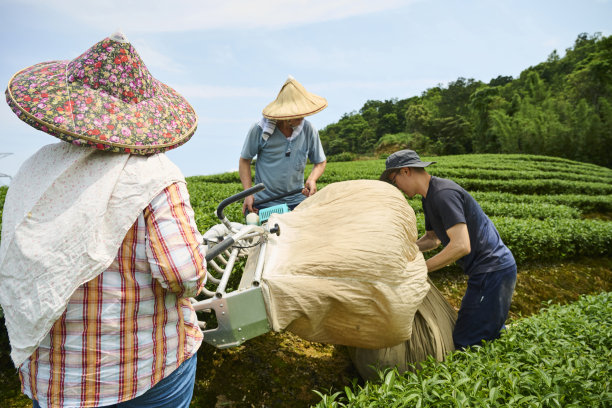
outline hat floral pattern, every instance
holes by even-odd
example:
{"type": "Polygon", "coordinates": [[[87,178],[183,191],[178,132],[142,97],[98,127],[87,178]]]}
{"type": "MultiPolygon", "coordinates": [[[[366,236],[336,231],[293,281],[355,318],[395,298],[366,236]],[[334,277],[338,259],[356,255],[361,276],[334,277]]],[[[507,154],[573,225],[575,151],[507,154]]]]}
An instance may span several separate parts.
{"type": "Polygon", "coordinates": [[[188,102],[172,88],[153,78],[131,44],[106,37],[73,61],[56,61],[41,63],[18,72],[10,81],[6,91],[7,102],[16,115],[22,120],[32,126],[70,143],[92,147],[102,150],[147,155],[175,148],[190,139],[197,127],[197,115],[188,102]]]}

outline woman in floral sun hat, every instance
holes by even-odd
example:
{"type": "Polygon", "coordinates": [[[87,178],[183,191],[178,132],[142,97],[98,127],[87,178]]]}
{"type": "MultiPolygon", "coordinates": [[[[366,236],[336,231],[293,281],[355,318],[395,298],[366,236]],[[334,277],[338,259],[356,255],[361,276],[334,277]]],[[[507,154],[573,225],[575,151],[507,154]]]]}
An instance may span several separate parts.
{"type": "Polygon", "coordinates": [[[189,298],[200,291],[206,280],[205,252],[181,171],[162,153],[188,141],[197,127],[197,116],[187,101],[174,90],[152,77],[133,47],[120,32],[100,41],[72,61],[55,61],[38,64],[17,73],[10,79],[6,93],[8,103],[19,119],[63,141],[43,147],[24,163],[10,185],[4,205],[0,255],[0,300],[12,348],[11,357],[19,372],[23,392],[34,401],[34,407],[74,407],[121,406],[128,400],[130,407],[143,406],[188,407],[195,379],[196,353],[203,339],[189,298]]]}

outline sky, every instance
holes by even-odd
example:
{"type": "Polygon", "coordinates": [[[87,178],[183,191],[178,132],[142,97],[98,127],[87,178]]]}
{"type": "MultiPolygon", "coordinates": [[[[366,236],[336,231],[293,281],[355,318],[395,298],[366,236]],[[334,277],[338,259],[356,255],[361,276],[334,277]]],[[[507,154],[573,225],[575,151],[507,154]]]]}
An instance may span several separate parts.
{"type": "MultiPolygon", "coordinates": [[[[500,75],[516,77],[525,69],[544,61],[555,49],[562,57],[580,33],[612,35],[612,0],[233,0],[87,0],[0,0],[0,80],[6,85],[17,71],[40,62],[73,59],[93,45],[120,29],[134,46],[153,76],[178,91],[191,103],[199,117],[199,126],[190,142],[166,154],[188,176],[213,174],[236,170],[241,149],[249,127],[260,119],[262,109],[273,100],[289,75],[293,76],[311,92],[327,98],[329,107],[308,119],[318,130],[338,121],[344,114],[359,110],[367,100],[402,99],[420,95],[429,88],[448,83],[462,77],[486,82],[500,75]]],[[[15,175],[21,164],[41,147],[60,140],[22,123],[3,102],[0,106],[0,174],[15,175]]],[[[10,178],[0,176],[0,184],[10,184],[10,178]]]]}

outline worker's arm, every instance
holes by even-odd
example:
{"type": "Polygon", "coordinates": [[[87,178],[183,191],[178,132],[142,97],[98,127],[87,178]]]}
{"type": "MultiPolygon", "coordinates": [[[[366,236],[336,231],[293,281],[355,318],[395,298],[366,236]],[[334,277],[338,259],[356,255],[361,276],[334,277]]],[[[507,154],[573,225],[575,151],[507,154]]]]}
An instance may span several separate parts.
{"type": "Polygon", "coordinates": [[[319,163],[314,164],[311,172],[305,183],[305,186],[302,192],[305,196],[310,196],[316,193],[317,189],[316,181],[320,178],[324,171],[326,166],[326,160],[319,163]]]}
{"type": "Polygon", "coordinates": [[[428,273],[437,270],[454,262],[471,252],[470,242],[467,227],[465,223],[459,223],[446,230],[450,241],[441,252],[430,258],[426,262],[428,273]]]}
{"type": "Polygon", "coordinates": [[[145,226],[147,233],[147,240],[146,253],[152,277],[156,279],[163,288],[176,294],[178,298],[183,298],[196,296],[206,283],[206,246],[201,244],[202,238],[198,230],[195,220],[194,212],[188,199],[183,199],[189,196],[186,184],[182,182],[175,182],[163,190],[144,210],[145,226]]]}
{"type": "MultiPolygon", "coordinates": [[[[245,190],[252,187],[251,168],[251,164],[252,160],[240,157],[239,162],[239,174],[242,185],[245,190]]],[[[249,195],[244,199],[243,206],[243,213],[247,211],[251,212],[255,211],[253,207],[254,199],[254,195],[249,195]]]]}
{"type": "Polygon", "coordinates": [[[428,230],[423,236],[416,241],[418,247],[421,252],[425,252],[437,248],[441,243],[439,239],[433,230],[428,230]]]}

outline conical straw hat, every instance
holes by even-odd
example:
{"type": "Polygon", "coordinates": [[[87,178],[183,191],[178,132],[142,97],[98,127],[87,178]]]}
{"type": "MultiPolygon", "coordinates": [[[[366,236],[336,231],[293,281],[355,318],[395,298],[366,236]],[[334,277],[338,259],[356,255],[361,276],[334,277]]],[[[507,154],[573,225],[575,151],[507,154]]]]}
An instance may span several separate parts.
{"type": "Polygon", "coordinates": [[[26,123],[69,143],[114,152],[148,155],[178,147],[190,139],[197,126],[197,115],[189,103],[173,89],[153,77],[136,51],[122,33],[118,32],[94,45],[78,57],[70,61],[59,61],[43,62],[20,71],[11,78],[6,91],[7,102],[15,114],[26,123]]]}
{"type": "Polygon", "coordinates": [[[263,110],[263,116],[269,119],[280,120],[286,120],[305,117],[316,113],[327,107],[327,100],[324,98],[309,92],[296,80],[290,76],[284,84],[275,100],[266,106],[263,110]]]}

